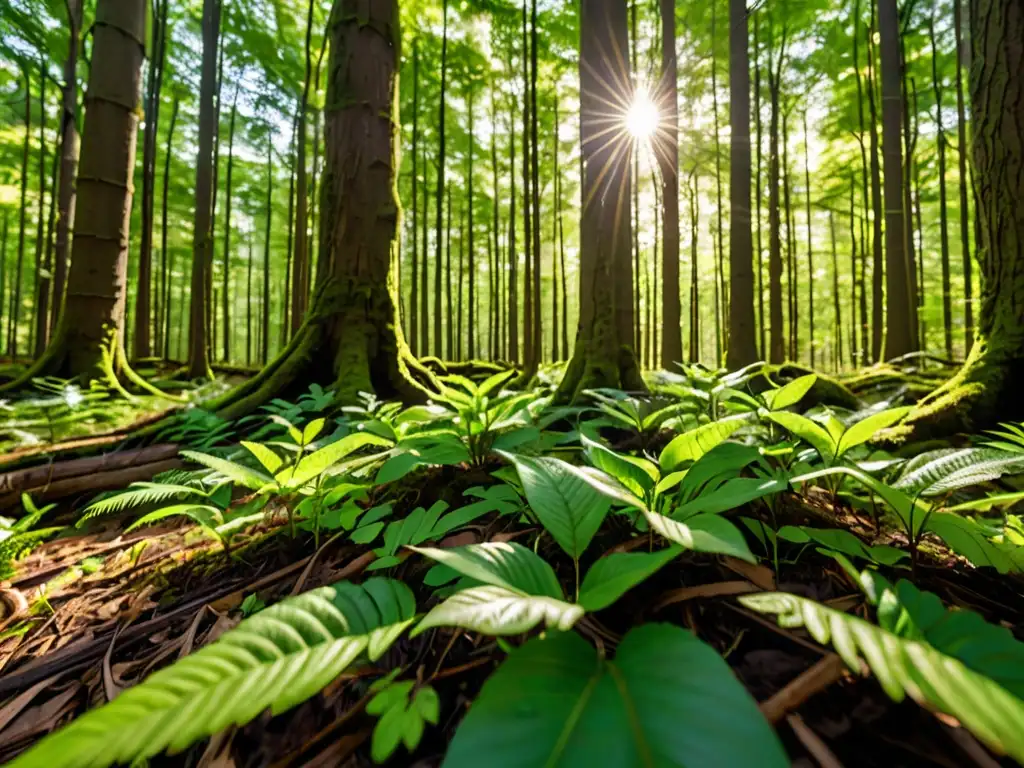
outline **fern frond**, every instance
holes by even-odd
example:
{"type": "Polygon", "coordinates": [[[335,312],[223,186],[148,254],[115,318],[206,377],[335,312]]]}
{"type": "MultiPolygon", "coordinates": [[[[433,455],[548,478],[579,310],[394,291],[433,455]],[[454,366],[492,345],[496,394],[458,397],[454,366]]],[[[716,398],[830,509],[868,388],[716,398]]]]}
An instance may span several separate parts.
{"type": "Polygon", "coordinates": [[[909,493],[918,493],[924,496],[932,496],[994,480],[1006,474],[1024,472],[1024,455],[990,447],[961,449],[951,452],[943,452],[927,461],[908,463],[894,487],[909,493]]]}
{"type": "Polygon", "coordinates": [[[206,493],[197,488],[179,484],[148,482],[137,482],[131,484],[127,490],[95,502],[87,507],[76,525],[80,527],[88,521],[102,515],[112,514],[151,503],[160,503],[182,496],[206,497],[206,493]]]}
{"type": "Polygon", "coordinates": [[[908,696],[919,703],[955,717],[976,736],[997,752],[1008,754],[1018,761],[1024,761],[1024,731],[1019,726],[1024,720],[1024,702],[990,677],[971,668],[967,662],[922,640],[909,640],[866,621],[824,606],[811,600],[784,593],[770,593],[739,598],[745,606],[759,612],[777,615],[780,626],[805,628],[821,644],[831,644],[851,669],[859,671],[862,660],[866,662],[882,687],[894,701],[901,701],[908,696]]]}

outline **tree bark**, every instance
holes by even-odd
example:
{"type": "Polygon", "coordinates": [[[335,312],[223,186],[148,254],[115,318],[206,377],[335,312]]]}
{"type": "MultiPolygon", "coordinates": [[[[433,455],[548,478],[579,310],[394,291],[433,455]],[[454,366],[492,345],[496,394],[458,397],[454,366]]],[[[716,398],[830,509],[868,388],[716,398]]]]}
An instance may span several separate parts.
{"type": "Polygon", "coordinates": [[[225,198],[225,208],[224,241],[222,263],[222,295],[223,359],[226,363],[231,361],[231,342],[232,330],[230,309],[232,296],[229,287],[231,270],[230,265],[232,230],[232,206],[234,147],[234,138],[237,110],[238,87],[236,87],[230,116],[225,198]]]}
{"type": "Polygon", "coordinates": [[[412,372],[429,385],[437,386],[431,375],[413,359],[405,343],[397,314],[397,285],[395,279],[400,211],[395,184],[400,146],[397,75],[399,10],[396,0],[335,0],[328,31],[330,46],[324,127],[325,161],[320,193],[326,237],[321,258],[327,260],[303,326],[280,356],[255,377],[211,407],[225,417],[235,418],[253,411],[269,399],[306,388],[311,380],[333,386],[339,402],[356,402],[360,392],[374,392],[382,397],[398,396],[408,401],[424,401],[428,392],[412,381],[412,372]]]}
{"type": "Polygon", "coordinates": [[[943,321],[945,352],[947,359],[953,359],[952,332],[952,304],[946,180],[945,133],[942,118],[942,85],[938,71],[938,48],[935,30],[935,15],[933,10],[929,23],[929,34],[931,43],[933,88],[936,107],[936,121],[939,185],[940,221],[940,237],[943,321]]]}
{"type": "Polygon", "coordinates": [[[735,370],[758,361],[753,296],[754,286],[750,204],[751,172],[750,121],[750,86],[746,0],[730,0],[729,27],[730,54],[729,65],[731,152],[730,163],[730,277],[727,367],[735,370]]]}
{"type": "Polygon", "coordinates": [[[689,363],[695,363],[699,362],[701,345],[698,278],[699,212],[698,182],[696,176],[696,165],[691,173],[688,185],[690,214],[691,240],[690,269],[690,323],[689,346],[689,363]]]}
{"type": "MultiPolygon", "coordinates": [[[[834,366],[837,371],[841,368],[843,355],[842,335],[842,318],[841,303],[839,291],[839,267],[834,212],[829,211],[829,225],[831,245],[832,265],[832,281],[834,326],[834,342],[835,346],[834,361],[834,366]]],[[[812,349],[813,347],[813,335],[812,337],[812,349]]]]}
{"type": "Polygon", "coordinates": [[[27,220],[27,195],[31,132],[31,79],[28,66],[24,64],[23,69],[25,85],[24,116],[24,133],[20,179],[20,202],[18,246],[8,323],[8,352],[12,362],[16,361],[18,350],[18,327],[21,314],[21,295],[27,220]]]}
{"type": "Polygon", "coordinates": [[[510,197],[509,228],[509,245],[508,249],[509,265],[508,281],[509,279],[507,320],[508,336],[508,358],[513,363],[519,363],[519,320],[518,297],[518,255],[516,251],[516,217],[515,130],[515,120],[510,113],[509,126],[509,151],[510,165],[509,169],[510,197]]]}
{"type": "Polygon", "coordinates": [[[11,388],[18,387],[35,376],[52,375],[85,381],[109,375],[121,349],[125,307],[127,259],[142,61],[145,48],[146,0],[98,0],[95,13],[93,58],[89,77],[78,188],[81,193],[74,228],[73,250],[64,313],[47,351],[11,388]]]}
{"type": "Polygon", "coordinates": [[[1024,419],[1024,402],[1019,395],[1019,383],[1024,373],[1024,327],[1019,316],[1024,294],[1024,210],[1017,202],[1024,198],[1024,139],[1019,130],[1024,121],[1024,81],[1014,75],[1024,69],[1024,9],[1017,0],[971,0],[972,49],[979,61],[971,70],[970,90],[973,120],[971,151],[977,192],[977,221],[981,236],[979,259],[983,280],[982,300],[974,346],[960,372],[921,403],[902,426],[890,432],[890,437],[919,439],[959,431],[977,432],[1001,423],[1024,419]]]}
{"type": "Polygon", "coordinates": [[[409,318],[409,344],[413,354],[420,354],[418,300],[419,302],[419,228],[417,215],[419,202],[418,187],[419,128],[418,124],[419,102],[419,61],[418,40],[413,40],[413,117],[412,140],[412,180],[411,189],[412,205],[412,243],[409,318]]]}
{"type": "Polygon", "coordinates": [[[762,144],[761,81],[760,52],[759,46],[760,38],[759,16],[755,15],[754,38],[754,105],[756,140],[755,192],[756,210],[755,228],[756,236],[756,285],[758,324],[758,359],[762,360],[766,359],[766,343],[763,283],[763,247],[761,226],[762,222],[762,144]]]}
{"type": "Polygon", "coordinates": [[[306,160],[306,126],[310,87],[312,75],[311,44],[315,2],[311,0],[308,7],[305,41],[305,72],[303,88],[297,112],[296,145],[297,149],[296,172],[296,196],[294,230],[294,250],[292,264],[291,299],[291,334],[296,333],[303,322],[307,310],[310,290],[308,279],[309,270],[308,235],[308,194],[306,160]]]}
{"type": "Polygon", "coordinates": [[[282,318],[280,334],[280,344],[283,349],[286,345],[291,335],[292,264],[294,252],[293,246],[294,228],[295,186],[297,171],[297,147],[298,115],[292,123],[293,130],[291,144],[292,150],[290,158],[289,181],[289,192],[287,213],[285,281],[284,292],[284,310],[282,318]]]}
{"type": "Polygon", "coordinates": [[[534,315],[533,299],[532,218],[530,174],[531,168],[530,123],[530,50],[528,32],[528,0],[523,0],[523,82],[524,90],[523,113],[523,244],[525,260],[523,279],[523,358],[524,370],[530,372],[534,369],[534,333],[533,329],[534,315]]]}
{"type": "Polygon", "coordinates": [[[720,366],[723,361],[723,335],[728,335],[728,329],[723,327],[728,312],[726,305],[724,263],[722,183],[717,74],[717,58],[715,54],[716,25],[717,19],[717,1],[711,0],[711,21],[710,38],[714,145],[716,193],[715,277],[714,295],[716,352],[715,366],[720,366]]]}
{"type": "Polygon", "coordinates": [[[437,166],[436,199],[435,253],[433,339],[433,351],[435,356],[439,358],[443,357],[442,314],[441,298],[442,294],[443,232],[443,214],[444,192],[446,188],[446,143],[445,120],[446,113],[448,50],[448,0],[443,0],[443,21],[440,95],[438,109],[438,134],[439,150],[437,166]]]}
{"type": "Polygon", "coordinates": [[[628,147],[607,140],[605,117],[607,106],[633,87],[627,58],[608,56],[609,51],[626,51],[629,43],[625,0],[582,0],[580,18],[581,42],[579,66],[583,173],[583,208],[581,213],[580,260],[580,318],[574,352],[555,399],[577,399],[586,388],[612,387],[630,390],[646,390],[634,351],[630,264],[631,226],[628,202],[632,183],[628,147]]]}
{"type": "Polygon", "coordinates": [[[872,4],[871,21],[868,28],[867,41],[868,68],[867,77],[867,84],[870,120],[870,161],[872,212],[872,322],[871,361],[876,363],[882,360],[883,320],[883,305],[884,299],[883,286],[884,268],[882,244],[883,240],[882,222],[883,216],[881,173],[879,162],[879,140],[877,126],[878,122],[876,100],[875,56],[873,43],[875,26],[875,11],[874,0],[869,0],[872,4]]]}
{"type": "Polygon", "coordinates": [[[46,212],[45,200],[47,175],[46,170],[46,139],[45,135],[46,115],[46,62],[43,58],[40,63],[40,103],[38,171],[38,208],[35,250],[35,288],[34,292],[35,320],[33,331],[33,354],[36,358],[44,352],[48,337],[48,326],[49,278],[44,276],[49,249],[48,241],[44,239],[46,212]]]}
{"type": "Polygon", "coordinates": [[[168,207],[170,172],[170,165],[174,135],[179,107],[179,100],[176,94],[173,100],[166,147],[165,152],[161,207],[161,241],[163,312],[164,312],[163,357],[168,359],[170,355],[171,301],[171,282],[173,278],[173,256],[168,266],[167,236],[168,232],[168,207]]]}
{"type": "Polygon", "coordinates": [[[68,52],[64,62],[63,73],[60,150],[61,156],[60,185],[58,195],[58,213],[56,233],[53,296],[50,325],[52,331],[57,327],[63,307],[68,271],[68,260],[71,243],[70,234],[74,226],[77,172],[79,159],[79,140],[77,118],[77,70],[79,35],[82,23],[82,0],[68,0],[66,7],[68,18],[68,52]]]}
{"type": "Polygon", "coordinates": [[[541,267],[541,235],[539,170],[538,107],[537,82],[538,78],[538,11],[537,0],[531,0],[531,64],[530,93],[531,169],[533,221],[532,235],[533,281],[532,285],[534,318],[533,327],[533,359],[527,362],[526,375],[535,372],[542,357],[541,267]]]}
{"type": "MultiPolygon", "coordinates": [[[[476,276],[474,227],[474,125],[473,92],[471,84],[468,99],[468,135],[467,186],[468,240],[466,252],[468,291],[468,304],[467,337],[468,359],[473,360],[477,355],[477,331],[476,292],[475,288],[476,276]]],[[[460,333],[459,346],[460,353],[462,348],[462,338],[460,333]]],[[[460,267],[460,293],[462,276],[460,267]]],[[[463,243],[460,238],[460,250],[463,243]]]]}
{"type": "MultiPolygon", "coordinates": [[[[784,64],[787,29],[783,27],[779,48],[777,63],[773,61],[772,42],[768,48],[768,81],[771,113],[769,127],[769,266],[769,363],[778,364],[784,363],[786,354],[783,332],[782,291],[782,266],[779,138],[781,75],[784,64]]],[[[769,15],[769,35],[771,35],[772,19],[769,15]]]]}
{"type": "Polygon", "coordinates": [[[805,187],[807,242],[808,274],[808,311],[810,367],[815,368],[815,344],[816,340],[815,331],[814,296],[815,288],[814,280],[815,276],[812,227],[813,221],[811,199],[811,187],[809,165],[809,134],[807,120],[807,111],[803,115],[803,124],[805,139],[804,153],[805,165],[805,187]]]}
{"type": "Polygon", "coordinates": [[[261,348],[260,361],[262,366],[266,365],[269,359],[270,294],[270,265],[274,178],[273,167],[273,135],[271,131],[268,135],[267,154],[267,188],[265,218],[264,249],[262,299],[261,348]]]}
{"type": "Polygon", "coordinates": [[[970,244],[968,194],[969,182],[967,168],[968,142],[967,137],[962,68],[964,55],[962,24],[962,0],[954,0],[954,17],[956,68],[956,92],[958,119],[957,123],[958,137],[959,212],[965,316],[965,350],[969,350],[974,340],[972,260],[970,244]]]}
{"type": "Polygon", "coordinates": [[[677,71],[675,0],[659,0],[662,38],[661,91],[659,102],[660,119],[656,139],[659,145],[655,154],[659,165],[662,203],[662,296],[663,328],[660,356],[661,367],[667,369],[683,360],[680,288],[680,236],[679,191],[677,71]]]}

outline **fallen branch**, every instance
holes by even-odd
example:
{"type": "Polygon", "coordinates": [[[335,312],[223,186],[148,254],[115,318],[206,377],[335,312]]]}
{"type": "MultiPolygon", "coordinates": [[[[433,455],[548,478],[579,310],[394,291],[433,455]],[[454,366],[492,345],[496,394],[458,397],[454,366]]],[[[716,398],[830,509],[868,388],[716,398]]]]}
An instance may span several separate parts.
{"type": "Polygon", "coordinates": [[[841,658],[835,654],[828,654],[802,673],[764,702],[759,705],[762,712],[767,720],[774,725],[781,721],[787,714],[795,710],[810,698],[841,678],[847,669],[841,658]]]}

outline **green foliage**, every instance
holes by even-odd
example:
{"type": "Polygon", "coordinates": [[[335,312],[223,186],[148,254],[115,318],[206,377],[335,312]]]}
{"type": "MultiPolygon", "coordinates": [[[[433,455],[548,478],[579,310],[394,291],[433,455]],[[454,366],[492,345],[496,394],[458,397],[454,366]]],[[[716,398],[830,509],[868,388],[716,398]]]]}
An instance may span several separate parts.
{"type": "Polygon", "coordinates": [[[426,723],[437,725],[440,714],[440,702],[436,691],[428,685],[418,686],[412,681],[394,681],[390,679],[393,675],[375,682],[370,688],[377,693],[366,706],[367,714],[380,717],[374,729],[371,745],[371,755],[374,761],[380,763],[386,761],[395,751],[401,742],[409,752],[413,752],[421,740],[426,723]]]}

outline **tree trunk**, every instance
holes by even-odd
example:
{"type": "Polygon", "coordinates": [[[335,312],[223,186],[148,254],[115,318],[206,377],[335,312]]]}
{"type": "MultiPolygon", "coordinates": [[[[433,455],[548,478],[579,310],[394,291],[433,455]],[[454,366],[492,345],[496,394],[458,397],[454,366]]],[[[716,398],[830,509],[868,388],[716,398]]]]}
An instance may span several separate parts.
{"type": "Polygon", "coordinates": [[[77,69],[79,36],[82,23],[82,0],[68,0],[66,7],[68,18],[68,50],[63,69],[62,105],[60,127],[61,168],[56,233],[53,296],[50,325],[51,331],[56,328],[62,311],[67,280],[70,237],[74,222],[77,172],[79,159],[79,139],[77,119],[77,69]]]}
{"type": "Polygon", "coordinates": [[[262,366],[266,365],[269,359],[270,292],[270,263],[274,181],[273,166],[273,136],[271,132],[268,136],[267,157],[267,191],[266,204],[262,299],[261,348],[260,361],[262,366]]]}
{"type": "Polygon", "coordinates": [[[695,363],[699,362],[701,341],[700,336],[700,325],[698,275],[699,208],[698,185],[695,166],[688,185],[690,211],[691,235],[691,242],[690,303],[689,363],[695,363]]]}
{"type": "Polygon", "coordinates": [[[136,359],[150,357],[153,351],[151,333],[154,313],[151,299],[153,230],[157,141],[163,68],[165,57],[165,45],[167,10],[167,0],[156,0],[155,7],[156,17],[152,21],[152,39],[153,57],[148,73],[144,105],[145,125],[143,144],[141,220],[142,227],[139,254],[133,340],[133,354],[136,359]]]}
{"type": "MultiPolygon", "coordinates": [[[[634,345],[639,355],[644,348],[642,328],[643,315],[641,311],[641,252],[639,239],[640,223],[639,145],[639,141],[633,140],[631,144],[632,173],[634,180],[631,205],[633,274],[635,282],[632,289],[632,302],[634,317],[634,345]]],[[[633,72],[639,72],[638,59],[639,36],[637,29],[637,16],[638,4],[637,0],[633,0],[629,3],[630,19],[630,35],[631,63],[633,72]]],[[[646,350],[641,363],[649,365],[649,335],[646,350]]],[[[648,322],[647,332],[651,331],[648,322]]]]}
{"type": "Polygon", "coordinates": [[[268,400],[306,388],[311,380],[332,386],[342,403],[356,402],[360,392],[373,392],[382,397],[400,396],[407,401],[424,401],[428,393],[411,379],[410,370],[434,387],[434,378],[411,357],[398,321],[395,267],[400,216],[395,183],[400,145],[397,71],[399,10],[396,0],[335,0],[332,16],[325,115],[325,161],[320,194],[326,237],[321,258],[327,260],[305,323],[281,355],[254,378],[212,406],[224,417],[235,418],[253,411],[268,400]]]}
{"type": "MultiPolygon", "coordinates": [[[[771,113],[769,128],[769,267],[769,363],[780,364],[785,361],[786,352],[783,335],[782,289],[782,275],[779,138],[781,75],[785,60],[786,28],[783,27],[777,63],[773,63],[773,55],[770,41],[768,51],[768,81],[771,113]]],[[[771,19],[769,15],[769,34],[771,34],[771,19]]]]}
{"type": "MultiPolygon", "coordinates": [[[[842,320],[841,303],[839,291],[839,266],[834,212],[829,211],[829,225],[831,245],[832,265],[832,281],[834,324],[834,341],[835,347],[834,358],[835,368],[838,372],[842,365],[842,320]]],[[[813,347],[813,335],[812,337],[812,349],[813,347]]]]}
{"type": "Polygon", "coordinates": [[[803,125],[805,137],[805,184],[807,242],[808,274],[808,311],[810,366],[815,368],[815,329],[814,296],[815,287],[814,280],[815,273],[813,248],[811,190],[809,164],[809,134],[807,120],[807,111],[803,115],[803,125]]]}
{"type": "Polygon", "coordinates": [[[519,322],[518,299],[518,255],[516,251],[516,185],[515,162],[515,122],[513,117],[510,113],[509,126],[509,153],[510,158],[509,177],[510,186],[509,241],[508,251],[509,261],[509,284],[507,321],[506,325],[508,329],[508,348],[507,352],[510,362],[519,363],[519,322]]]}
{"type": "Polygon", "coordinates": [[[252,270],[253,262],[252,231],[249,235],[248,251],[246,263],[246,331],[245,335],[246,345],[246,367],[252,367],[252,344],[253,338],[252,305],[253,300],[252,291],[252,270]]]}
{"type": "Polygon", "coordinates": [[[8,330],[8,352],[12,362],[16,360],[18,351],[18,327],[21,314],[21,295],[27,220],[27,196],[31,133],[31,79],[27,65],[23,67],[25,86],[24,117],[24,133],[20,181],[20,202],[18,248],[9,315],[8,330]]]}
{"type": "Polygon", "coordinates": [[[11,388],[18,387],[35,376],[48,375],[89,380],[111,373],[111,365],[120,352],[125,308],[127,259],[132,192],[131,181],[134,168],[142,60],[145,48],[146,4],[143,0],[98,0],[95,11],[93,60],[90,69],[83,134],[82,160],[78,177],[79,201],[65,307],[61,321],[45,353],[11,388]]]}
{"type": "Polygon", "coordinates": [[[874,0],[868,0],[872,3],[871,22],[868,28],[867,41],[868,66],[867,81],[870,121],[870,161],[872,212],[872,324],[871,361],[877,363],[882,359],[883,319],[883,279],[884,273],[882,244],[883,236],[882,226],[883,220],[881,173],[879,163],[879,140],[877,127],[878,121],[876,102],[875,56],[874,49],[875,11],[874,0]]]}
{"type": "Polygon", "coordinates": [[[790,168],[788,160],[788,123],[789,113],[784,111],[782,119],[782,171],[783,212],[786,222],[786,261],[788,325],[788,357],[795,362],[798,358],[798,311],[797,277],[795,261],[795,218],[792,206],[790,176],[790,168]]]}
{"type": "MultiPolygon", "coordinates": [[[[865,127],[863,87],[860,69],[859,45],[861,22],[860,0],[854,0],[852,25],[853,47],[853,67],[856,81],[859,130],[857,136],[862,162],[862,194],[864,217],[866,217],[869,206],[868,184],[869,168],[868,156],[865,144],[865,127]]],[[[854,367],[859,363],[866,366],[868,360],[866,299],[864,279],[860,283],[860,306],[864,309],[860,316],[859,324],[861,341],[859,359],[856,350],[856,330],[851,345],[854,367]]],[[[865,240],[861,240],[861,275],[866,271],[867,251],[865,240]]],[[[854,228],[854,203],[851,196],[851,238],[856,252],[854,228]]],[[[851,309],[851,326],[858,327],[856,309],[851,309]]],[[[852,273],[854,289],[854,303],[856,306],[856,266],[852,273]]],[[[875,136],[872,132],[872,162],[875,155],[875,136]]],[[[871,117],[874,121],[874,111],[871,117]]]]}
{"type": "Polygon", "coordinates": [[[912,266],[909,262],[906,247],[905,203],[903,190],[904,178],[902,151],[902,103],[900,69],[899,21],[896,0],[878,0],[879,41],[881,60],[881,71],[886,264],[886,337],[885,354],[887,358],[895,358],[916,350],[916,325],[914,321],[912,286],[912,266]]]}
{"type": "Polygon", "coordinates": [[[970,243],[969,224],[967,156],[968,150],[962,68],[964,53],[962,26],[962,0],[954,0],[954,17],[956,68],[956,89],[958,120],[958,177],[960,233],[965,313],[965,350],[970,350],[974,339],[972,261],[970,243]]]}
{"type": "MultiPolygon", "coordinates": [[[[448,320],[445,324],[446,346],[446,356],[448,360],[458,360],[455,350],[455,331],[457,319],[456,317],[452,284],[451,240],[452,230],[452,213],[451,208],[452,198],[450,183],[446,189],[447,208],[446,217],[446,246],[445,250],[446,262],[444,269],[446,300],[446,311],[445,316],[448,320]]],[[[459,340],[461,345],[461,331],[462,302],[460,297],[458,312],[459,340]]],[[[459,245],[462,249],[462,226],[460,221],[459,245]]],[[[459,290],[461,295],[461,265],[460,263],[459,290]]]]}
{"type": "Polygon", "coordinates": [[[727,368],[736,370],[757,361],[757,353],[753,298],[754,286],[750,207],[751,167],[750,122],[750,86],[746,0],[730,0],[729,25],[730,57],[729,63],[731,156],[730,161],[730,276],[727,368]]]}
{"type": "Polygon", "coordinates": [[[233,184],[234,136],[237,113],[237,105],[238,89],[236,86],[229,122],[229,136],[226,181],[225,202],[224,243],[222,262],[222,292],[223,360],[228,363],[231,359],[231,338],[232,332],[230,307],[232,295],[229,289],[232,224],[232,191],[233,184]]]}
{"type": "Polygon", "coordinates": [[[661,84],[659,129],[656,136],[659,147],[656,153],[660,174],[662,205],[662,241],[663,279],[661,284],[663,323],[660,356],[661,367],[667,370],[674,364],[683,361],[680,289],[680,240],[679,191],[677,73],[675,0],[659,0],[662,39],[661,84]]]}
{"type": "Polygon", "coordinates": [[[294,251],[293,247],[294,225],[295,187],[297,171],[297,147],[298,115],[293,122],[293,129],[291,145],[292,149],[289,176],[289,191],[286,234],[286,263],[285,267],[284,308],[281,325],[280,336],[280,344],[283,349],[291,335],[291,306],[292,266],[294,251]]]}
{"type": "Polygon", "coordinates": [[[934,10],[928,25],[932,52],[932,68],[933,86],[936,108],[936,122],[938,159],[940,218],[940,237],[943,321],[945,352],[947,359],[953,359],[952,332],[952,311],[951,278],[949,246],[946,180],[945,134],[942,118],[942,86],[938,71],[938,48],[935,30],[935,16],[934,10]]]}
{"type": "Polygon", "coordinates": [[[443,0],[443,22],[441,76],[438,123],[439,151],[437,167],[438,173],[436,186],[435,268],[433,334],[433,353],[440,359],[443,355],[441,288],[443,247],[442,229],[444,193],[446,186],[446,140],[445,127],[447,84],[448,16],[448,0],[443,0]]]}
{"type": "Polygon", "coordinates": [[[759,16],[755,15],[754,38],[754,104],[756,139],[755,193],[756,209],[755,229],[756,235],[756,285],[758,324],[758,359],[762,360],[766,359],[766,344],[763,279],[762,209],[762,140],[761,91],[761,76],[759,42],[760,33],[759,16]]]}
{"type": "Polygon", "coordinates": [[[556,94],[554,101],[554,117],[555,129],[553,139],[552,159],[553,163],[553,180],[554,212],[552,224],[552,249],[551,264],[552,286],[552,327],[551,331],[552,349],[552,362],[558,362],[561,358],[559,343],[559,293],[558,270],[558,227],[561,216],[561,185],[559,175],[559,138],[558,134],[559,124],[558,99],[556,94]]]}
{"type": "Polygon", "coordinates": [[[0,236],[0,335],[3,331],[3,323],[4,311],[6,304],[7,252],[8,236],[9,214],[9,209],[5,207],[3,211],[3,215],[2,236],[0,236]]]}
{"type": "MultiPolygon", "coordinates": [[[[466,257],[468,272],[467,278],[468,284],[468,318],[467,322],[468,350],[468,358],[472,360],[477,357],[477,327],[476,294],[475,288],[476,276],[474,228],[474,125],[473,90],[470,86],[468,101],[468,117],[469,121],[468,136],[467,182],[468,238],[466,257]]],[[[460,333],[459,344],[459,350],[462,350],[462,338],[460,333]]],[[[460,292],[462,278],[460,269],[460,292]]],[[[463,243],[460,238],[460,250],[463,243]]]]}
{"type": "Polygon", "coordinates": [[[46,138],[45,134],[46,116],[46,64],[44,58],[40,65],[40,99],[38,187],[39,208],[37,217],[35,287],[34,299],[35,303],[35,314],[33,354],[36,358],[44,352],[48,337],[48,312],[50,279],[44,275],[48,270],[46,263],[49,253],[49,242],[44,237],[46,213],[45,201],[47,181],[46,164],[46,138]]]}
{"type": "Polygon", "coordinates": [[[581,213],[580,262],[580,318],[574,352],[555,399],[577,399],[585,388],[612,387],[633,390],[645,390],[634,351],[630,264],[631,226],[628,201],[632,183],[629,155],[606,137],[605,111],[631,82],[628,59],[607,56],[607,51],[625,51],[629,42],[625,0],[582,0],[580,18],[581,42],[579,63],[584,205],[581,213]]]}
{"type": "Polygon", "coordinates": [[[980,61],[972,68],[970,87],[973,121],[972,157],[977,191],[977,219],[981,235],[979,258],[983,279],[982,303],[974,346],[959,373],[922,402],[904,425],[889,434],[893,437],[925,438],[957,431],[978,432],[1001,423],[1024,419],[1024,401],[1019,396],[1019,383],[1024,373],[1024,325],[1020,320],[1021,297],[1024,293],[1024,210],[1016,202],[1024,198],[1024,139],[1019,130],[1024,121],[1024,81],[1012,75],[1024,70],[1024,9],[1017,0],[971,0],[972,49],[980,61]]]}
{"type": "Polygon", "coordinates": [[[420,354],[418,305],[419,299],[419,228],[417,215],[419,202],[418,187],[419,128],[418,124],[419,102],[419,63],[418,40],[413,40],[413,117],[412,140],[412,182],[411,186],[412,236],[411,273],[408,329],[409,327],[409,344],[413,354],[420,354]]]}
{"type": "Polygon", "coordinates": [[[533,369],[535,352],[533,348],[534,340],[533,324],[534,316],[532,283],[533,279],[532,240],[531,228],[532,222],[532,212],[530,194],[531,149],[530,144],[530,50],[528,32],[528,0],[523,0],[523,81],[524,91],[523,114],[523,218],[524,225],[523,242],[525,260],[523,288],[523,356],[524,370],[530,373],[533,369]]]}
{"type": "Polygon", "coordinates": [[[296,173],[296,197],[294,231],[294,251],[292,263],[291,304],[291,333],[295,334],[302,324],[307,310],[310,292],[308,280],[309,269],[308,228],[308,188],[306,162],[306,124],[312,72],[311,47],[315,2],[311,0],[308,7],[305,41],[305,73],[302,93],[297,112],[296,144],[297,150],[296,173]]]}
{"type": "Polygon", "coordinates": [[[179,101],[176,94],[173,101],[166,146],[162,187],[161,212],[161,242],[163,311],[164,313],[163,358],[170,358],[171,298],[171,282],[173,278],[173,256],[168,266],[168,248],[167,244],[168,224],[168,205],[171,155],[174,135],[179,107],[179,101]]]}
{"type": "Polygon", "coordinates": [[[530,112],[531,134],[531,167],[533,222],[532,236],[533,240],[533,298],[534,318],[533,331],[534,335],[532,364],[527,366],[527,374],[535,371],[542,357],[541,266],[541,239],[538,124],[539,120],[537,87],[538,75],[538,9],[537,0],[532,0],[531,9],[531,108],[530,112]]]}
{"type": "Polygon", "coordinates": [[[430,353],[429,336],[429,320],[428,257],[429,250],[428,237],[430,189],[429,176],[429,166],[424,148],[423,175],[423,194],[422,233],[423,249],[421,261],[422,268],[420,290],[420,347],[419,354],[424,357],[430,353]]]}
{"type": "Polygon", "coordinates": [[[213,243],[213,143],[216,130],[215,100],[221,5],[220,0],[204,0],[203,19],[203,51],[200,90],[198,152],[196,164],[195,217],[194,227],[192,271],[190,298],[191,302],[189,332],[188,376],[193,379],[212,377],[209,365],[207,338],[208,334],[207,291],[208,274],[212,271],[213,243]]]}

